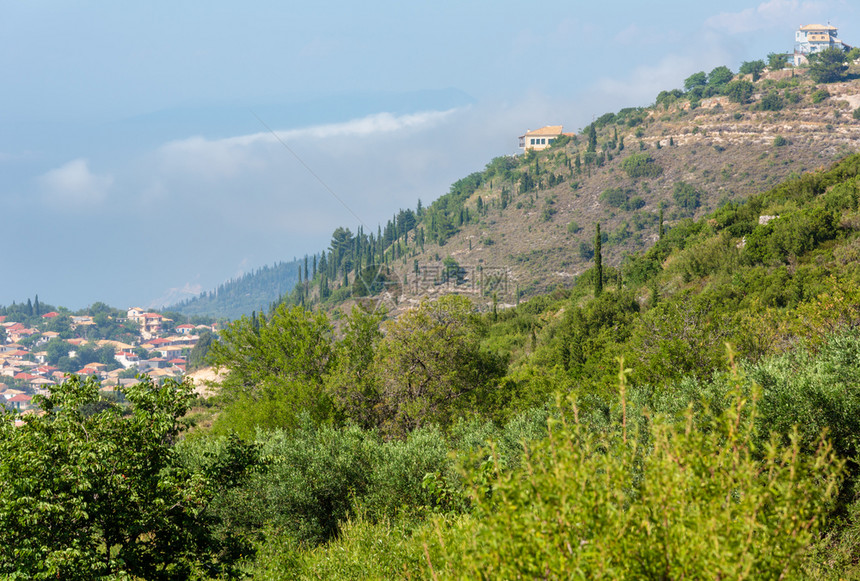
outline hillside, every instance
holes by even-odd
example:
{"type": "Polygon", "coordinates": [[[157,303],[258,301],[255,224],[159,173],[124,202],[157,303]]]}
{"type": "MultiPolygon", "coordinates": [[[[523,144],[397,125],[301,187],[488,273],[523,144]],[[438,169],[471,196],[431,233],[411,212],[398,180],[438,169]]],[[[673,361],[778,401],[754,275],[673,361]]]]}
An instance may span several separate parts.
{"type": "Polygon", "coordinates": [[[457,292],[470,294],[490,308],[493,302],[510,305],[557,287],[568,288],[592,262],[595,224],[601,223],[604,261],[618,267],[626,255],[649,248],[659,237],[661,208],[666,230],[732,202],[741,201],[788,178],[826,167],[860,147],[860,123],[854,118],[860,104],[860,65],[854,64],[844,82],[816,84],[803,68],[767,72],[753,84],[750,75],[739,75],[719,86],[704,85],[687,91],[662,91],[653,105],[604,114],[572,139],[561,139],[547,150],[493,159],[484,169],[454,183],[449,192],[426,207],[400,211],[375,234],[341,227],[335,230],[330,247],[320,254],[319,267],[302,285],[295,286],[295,263],[283,265],[286,278],[278,278],[268,267],[174,308],[185,314],[200,313],[234,318],[271,305],[280,296],[289,304],[339,306],[358,297],[377,296],[391,313],[418,302],[422,297],[457,292]],[[731,87],[747,88],[738,95],[731,87]]]}
{"type": "Polygon", "coordinates": [[[234,319],[257,310],[261,311],[268,308],[295,287],[300,278],[298,272],[305,262],[299,260],[288,262],[281,262],[271,266],[266,266],[224,283],[212,291],[204,292],[197,296],[166,308],[165,310],[181,313],[186,316],[203,315],[219,318],[234,319]]]}
{"type": "MultiPolygon", "coordinates": [[[[625,254],[651,246],[658,238],[660,204],[664,206],[665,223],[668,229],[688,217],[697,218],[731,201],[741,201],[788,178],[829,165],[860,147],[860,125],[851,114],[860,104],[860,80],[826,86],[831,96],[813,104],[813,94],[820,88],[807,79],[791,78],[782,81],[764,80],[757,84],[758,92],[748,104],[731,103],[725,96],[702,101],[699,107],[691,110],[687,102],[627,111],[601,118],[607,121],[597,128],[597,155],[607,157],[600,167],[585,166],[586,144],[582,137],[559,147],[517,158],[508,178],[490,174],[463,204],[480,218],[464,226],[443,245],[432,244],[399,263],[399,268],[408,270],[414,259],[423,265],[442,267],[440,259],[450,255],[462,266],[495,266],[508,270],[507,302],[515,302],[518,293],[525,298],[558,286],[570,286],[573,278],[590,266],[595,223],[602,223],[604,260],[618,266],[625,254]],[[632,155],[651,160],[654,176],[631,177],[623,168],[632,155]],[[784,99],[779,111],[756,110],[770,90],[784,99]],[[523,177],[527,173],[542,184],[531,191],[523,191],[523,177]],[[626,144],[623,151],[611,146],[616,134],[626,144]],[[581,171],[574,169],[577,156],[581,159],[581,171]],[[478,212],[479,199],[485,211],[478,212]]],[[[419,292],[435,294],[436,287],[413,285],[419,292]]]]}
{"type": "MultiPolygon", "coordinates": [[[[334,315],[281,306],[267,317],[239,321],[226,330],[214,351],[226,370],[225,402],[207,435],[240,434],[278,460],[215,509],[238,536],[264,534],[249,570],[262,577],[319,578],[462,578],[479,576],[567,578],[571,570],[589,571],[584,577],[623,579],[691,577],[857,579],[858,458],[860,319],[860,158],[858,154],[693,220],[680,221],[647,251],[625,261],[620,284],[617,269],[605,267],[603,291],[595,286],[596,266],[579,277],[571,289],[559,289],[504,311],[477,314],[467,298],[451,294],[381,323],[382,315],[356,309],[346,316],[341,336],[331,336],[334,315]]],[[[217,450],[224,440],[204,437],[193,444],[217,450]]]]}

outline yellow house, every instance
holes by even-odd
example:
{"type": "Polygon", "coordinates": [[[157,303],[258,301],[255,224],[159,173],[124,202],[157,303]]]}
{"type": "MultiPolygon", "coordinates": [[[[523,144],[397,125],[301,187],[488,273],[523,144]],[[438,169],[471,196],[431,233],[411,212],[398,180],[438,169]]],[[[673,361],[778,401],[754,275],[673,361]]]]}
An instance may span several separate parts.
{"type": "Polygon", "coordinates": [[[571,136],[574,134],[567,134],[563,133],[563,125],[556,126],[548,126],[532,131],[528,131],[523,135],[519,137],[519,147],[527,151],[532,150],[539,151],[547,148],[558,138],[563,135],[567,135],[571,136]]]}

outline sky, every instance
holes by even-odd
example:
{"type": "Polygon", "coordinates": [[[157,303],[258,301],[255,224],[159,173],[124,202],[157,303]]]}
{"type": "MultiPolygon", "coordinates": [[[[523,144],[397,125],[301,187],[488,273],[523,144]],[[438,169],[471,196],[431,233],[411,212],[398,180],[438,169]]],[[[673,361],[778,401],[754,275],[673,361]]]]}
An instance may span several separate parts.
{"type": "Polygon", "coordinates": [[[792,50],[798,25],[831,22],[848,45],[860,44],[860,3],[843,0],[793,0],[697,2],[651,0],[439,1],[349,1],[143,2],[0,0],[0,306],[38,296],[41,302],[78,309],[100,301],[116,307],[162,307],[263,266],[324,250],[337,226],[373,231],[400,209],[428,203],[447,192],[452,182],[484,167],[493,157],[518,153],[516,138],[527,130],[562,123],[567,131],[577,131],[605,112],[651,104],[661,90],[680,88],[690,74],[725,65],[736,71],[742,62],[792,50]]]}

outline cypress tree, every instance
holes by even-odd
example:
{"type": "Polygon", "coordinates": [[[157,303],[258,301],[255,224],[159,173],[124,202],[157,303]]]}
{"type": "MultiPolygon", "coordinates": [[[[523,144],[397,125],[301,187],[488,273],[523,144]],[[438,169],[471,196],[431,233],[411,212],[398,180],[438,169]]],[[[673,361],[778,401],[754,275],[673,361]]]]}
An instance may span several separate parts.
{"type": "Polygon", "coordinates": [[[664,236],[664,210],[662,204],[660,206],[659,221],[658,240],[662,240],[664,236]]]}
{"type": "Polygon", "coordinates": [[[597,297],[602,294],[603,286],[603,272],[601,250],[601,244],[602,244],[600,228],[600,224],[596,223],[596,230],[594,248],[595,271],[594,276],[594,296],[597,297]]]}
{"type": "Polygon", "coordinates": [[[592,153],[596,152],[597,141],[596,130],[593,122],[588,129],[588,142],[586,151],[592,153]]]}

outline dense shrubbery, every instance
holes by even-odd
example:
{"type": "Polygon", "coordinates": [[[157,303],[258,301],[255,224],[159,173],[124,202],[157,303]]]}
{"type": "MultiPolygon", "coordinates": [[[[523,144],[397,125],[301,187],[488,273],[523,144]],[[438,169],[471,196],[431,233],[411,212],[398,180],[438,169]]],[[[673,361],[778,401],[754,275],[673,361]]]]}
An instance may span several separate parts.
{"type": "MultiPolygon", "coordinates": [[[[858,444],[860,408],[856,362],[860,354],[860,238],[857,233],[860,156],[853,156],[826,172],[804,176],[739,204],[731,202],[703,220],[676,220],[652,248],[614,268],[607,266],[582,273],[571,290],[560,289],[510,309],[479,313],[465,297],[450,296],[420,305],[395,319],[357,308],[334,323],[325,314],[285,307],[233,323],[211,347],[210,358],[228,371],[216,424],[174,445],[190,394],[180,388],[129,390],[132,408],[100,405],[93,385],[61,401],[43,419],[32,415],[23,429],[2,423],[4,493],[0,495],[3,547],[26,547],[26,569],[0,548],[3,570],[70,572],[78,565],[111,574],[125,569],[146,577],[143,560],[163,538],[183,548],[172,562],[161,553],[147,565],[176,577],[232,575],[238,562],[256,578],[560,578],[578,570],[586,578],[824,578],[856,576],[860,556],[854,538],[860,527],[858,444]],[[109,529],[88,522],[83,512],[101,515],[101,500],[130,487],[141,492],[127,512],[150,518],[127,549],[93,534],[109,529]],[[39,490],[80,481],[87,484],[34,505],[31,521],[17,518],[30,501],[22,486],[39,490]],[[53,529],[52,510],[66,501],[78,520],[53,529]],[[39,437],[69,427],[65,448],[50,449],[39,437]],[[54,554],[71,540],[80,553],[54,554]],[[136,477],[118,481],[113,465],[136,477]],[[132,452],[120,455],[115,439],[132,452]],[[605,284],[595,297],[596,276],[605,284]],[[143,430],[151,418],[159,430],[143,430]],[[14,536],[25,525],[35,532],[14,536]],[[137,452],[158,460],[150,465],[137,452]]],[[[695,194],[679,183],[676,206],[694,206],[695,194]]],[[[580,253],[596,252],[585,242],[580,253]]]]}

